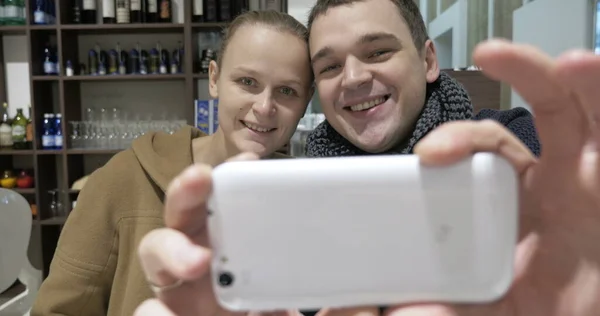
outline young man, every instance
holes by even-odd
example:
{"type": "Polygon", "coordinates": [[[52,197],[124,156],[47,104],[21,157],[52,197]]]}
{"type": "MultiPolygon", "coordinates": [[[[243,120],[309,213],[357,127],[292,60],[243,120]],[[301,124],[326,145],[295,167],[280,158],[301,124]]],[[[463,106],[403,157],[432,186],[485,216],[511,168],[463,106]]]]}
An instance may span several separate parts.
{"type": "Polygon", "coordinates": [[[538,156],[540,149],[531,114],[527,110],[520,108],[504,112],[485,110],[474,116],[473,107],[467,93],[459,83],[440,71],[433,42],[429,39],[423,19],[416,4],[409,0],[377,0],[367,1],[345,0],[319,0],[309,15],[310,43],[313,70],[315,74],[323,110],[327,120],[310,135],[307,148],[308,156],[318,157],[393,153],[412,153],[417,142],[440,124],[450,121],[472,119],[495,119],[514,133],[538,156]]]}
{"type": "Polygon", "coordinates": [[[416,153],[427,163],[441,165],[454,162],[476,151],[494,151],[507,158],[519,173],[521,180],[520,240],[516,256],[516,274],[513,288],[503,299],[493,303],[474,306],[425,305],[382,308],[370,307],[345,311],[322,311],[318,314],[373,314],[450,316],[467,315],[593,315],[600,307],[600,248],[589,239],[600,237],[600,157],[597,150],[600,143],[600,129],[596,123],[600,118],[599,91],[591,82],[600,80],[600,58],[588,52],[570,52],[555,61],[531,47],[499,41],[484,42],[474,52],[474,60],[491,77],[511,84],[531,105],[536,116],[537,127],[533,118],[524,108],[502,111],[484,110],[473,117],[473,108],[464,89],[446,74],[440,73],[434,45],[428,37],[421,15],[413,0],[318,0],[309,16],[310,52],[322,108],[327,120],[308,137],[308,156],[317,157],[355,155],[416,153]]]}
{"type": "MultiPolygon", "coordinates": [[[[600,219],[600,127],[600,89],[596,88],[600,77],[600,57],[590,52],[571,52],[554,59],[529,46],[493,41],[480,44],[474,52],[475,62],[491,77],[511,84],[532,107],[535,117],[535,131],[531,116],[523,109],[500,112],[485,111],[473,119],[471,106],[464,91],[438,69],[434,47],[428,39],[417,9],[411,0],[318,0],[310,20],[310,51],[322,105],[328,121],[310,137],[309,154],[320,157],[357,154],[416,153],[427,164],[442,165],[455,162],[479,151],[494,151],[511,162],[520,178],[520,236],[515,263],[515,278],[511,290],[503,299],[487,304],[457,306],[420,304],[388,307],[384,313],[397,316],[520,316],[555,315],[592,316],[600,309],[600,219]]],[[[209,287],[198,287],[209,278],[210,249],[192,238],[207,214],[206,202],[211,188],[211,170],[206,166],[194,165],[173,180],[166,194],[164,215],[167,228],[147,235],[140,252],[146,278],[154,284],[158,278],[167,278],[176,282],[156,290],[156,299],[146,301],[137,311],[135,315],[232,315],[223,310],[206,311],[206,306],[216,306],[209,287]],[[202,258],[182,262],[180,253],[203,252],[202,258]]],[[[318,315],[376,315],[382,313],[377,306],[348,310],[321,310],[318,315]]],[[[258,159],[249,155],[237,159],[258,159]]],[[[298,315],[294,311],[279,315],[298,315]]]]}

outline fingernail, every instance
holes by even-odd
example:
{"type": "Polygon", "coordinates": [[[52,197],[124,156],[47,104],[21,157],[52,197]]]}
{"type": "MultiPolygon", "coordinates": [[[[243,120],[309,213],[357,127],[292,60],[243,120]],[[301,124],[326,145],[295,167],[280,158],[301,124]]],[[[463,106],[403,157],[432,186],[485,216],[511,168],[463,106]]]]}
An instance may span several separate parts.
{"type": "Polygon", "coordinates": [[[180,247],[178,250],[177,255],[179,259],[185,263],[190,264],[196,264],[200,261],[205,257],[205,252],[195,247],[180,247]]]}

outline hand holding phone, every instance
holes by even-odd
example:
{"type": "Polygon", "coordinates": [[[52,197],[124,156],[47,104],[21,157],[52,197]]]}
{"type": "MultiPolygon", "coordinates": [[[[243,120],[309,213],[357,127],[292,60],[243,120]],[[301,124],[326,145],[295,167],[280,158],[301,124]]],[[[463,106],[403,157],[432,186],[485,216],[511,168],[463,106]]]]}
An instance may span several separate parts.
{"type": "Polygon", "coordinates": [[[416,155],[247,161],[226,163],[213,170],[213,189],[209,204],[208,231],[213,252],[212,267],[212,282],[217,300],[226,309],[237,311],[259,311],[397,304],[424,301],[459,302],[487,302],[501,297],[508,289],[512,281],[514,252],[517,240],[518,185],[515,171],[507,161],[493,153],[479,153],[448,167],[423,167],[416,155]]]}

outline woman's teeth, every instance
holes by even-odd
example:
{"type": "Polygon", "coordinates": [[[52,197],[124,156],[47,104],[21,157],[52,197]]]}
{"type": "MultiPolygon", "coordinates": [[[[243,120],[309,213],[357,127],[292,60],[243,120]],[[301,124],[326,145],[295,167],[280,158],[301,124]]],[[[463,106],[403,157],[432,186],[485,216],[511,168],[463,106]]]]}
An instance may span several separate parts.
{"type": "Polygon", "coordinates": [[[363,111],[374,107],[386,101],[387,97],[384,96],[371,101],[360,104],[354,105],[350,107],[350,110],[355,112],[358,111],[363,111]]]}
{"type": "Polygon", "coordinates": [[[248,128],[255,131],[260,132],[268,132],[273,130],[273,128],[265,128],[246,122],[242,121],[243,124],[248,128]]]}

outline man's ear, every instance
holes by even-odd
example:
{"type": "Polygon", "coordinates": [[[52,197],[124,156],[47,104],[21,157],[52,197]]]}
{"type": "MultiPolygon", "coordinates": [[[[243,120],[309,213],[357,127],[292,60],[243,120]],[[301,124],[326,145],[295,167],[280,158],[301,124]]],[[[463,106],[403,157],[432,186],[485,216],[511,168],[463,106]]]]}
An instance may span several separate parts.
{"type": "Polygon", "coordinates": [[[213,99],[217,99],[218,97],[218,85],[217,85],[220,74],[219,70],[220,70],[217,64],[214,60],[212,60],[209,65],[209,93],[213,99]]]}
{"type": "Polygon", "coordinates": [[[434,82],[439,76],[440,72],[435,45],[431,39],[428,39],[425,44],[423,49],[422,56],[424,56],[424,65],[426,73],[426,79],[428,83],[434,82]]]}

